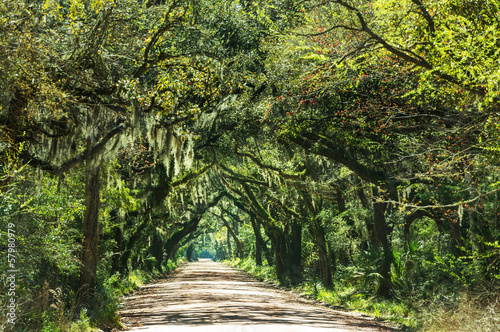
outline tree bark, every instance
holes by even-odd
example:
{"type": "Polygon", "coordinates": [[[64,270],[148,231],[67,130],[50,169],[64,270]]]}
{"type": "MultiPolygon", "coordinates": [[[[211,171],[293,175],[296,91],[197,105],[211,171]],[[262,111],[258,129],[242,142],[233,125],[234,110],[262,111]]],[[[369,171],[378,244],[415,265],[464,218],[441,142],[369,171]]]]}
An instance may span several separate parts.
{"type": "Polygon", "coordinates": [[[85,205],[86,209],[84,214],[83,229],[82,262],[80,274],[80,287],[85,288],[90,299],[93,298],[93,293],[96,282],[96,277],[98,257],[99,233],[99,222],[98,217],[100,205],[100,162],[99,158],[95,156],[87,161],[86,166],[85,201],[85,205]]]}
{"type": "Polygon", "coordinates": [[[302,256],[301,252],[302,246],[302,227],[298,221],[293,221],[291,228],[291,240],[289,246],[289,258],[290,281],[292,285],[298,285],[302,280],[302,273],[301,262],[302,256]]]}
{"type": "Polygon", "coordinates": [[[227,258],[231,260],[233,256],[232,254],[231,239],[230,232],[228,227],[226,227],[226,233],[227,251],[227,258]]]}
{"type": "Polygon", "coordinates": [[[333,285],[332,277],[330,268],[329,263],[327,248],[326,240],[325,239],[325,235],[323,227],[319,227],[317,235],[318,236],[317,240],[319,255],[319,263],[321,280],[326,287],[332,287],[333,285]]]}
{"type": "Polygon", "coordinates": [[[259,242],[259,241],[256,240],[255,243],[255,262],[257,266],[261,266],[263,265],[262,260],[262,248],[259,242]]]}
{"type": "Polygon", "coordinates": [[[250,217],[252,226],[256,238],[256,242],[260,245],[259,246],[262,250],[269,266],[273,267],[273,258],[270,251],[268,249],[266,243],[263,238],[261,232],[261,225],[258,219],[253,216],[250,217]]]}
{"type": "MultiPolygon", "coordinates": [[[[133,249],[134,245],[140,237],[142,233],[142,232],[149,224],[148,220],[145,220],[138,226],[132,236],[131,235],[129,239],[127,242],[126,247],[123,251],[120,258],[120,272],[123,276],[128,270],[128,262],[133,249]]],[[[130,224],[129,227],[131,227],[130,224]]]]}
{"type": "Polygon", "coordinates": [[[329,240],[328,244],[328,248],[330,257],[331,268],[331,272],[332,276],[333,276],[337,269],[337,259],[336,255],[335,250],[331,242],[329,240]]]}
{"type": "Polygon", "coordinates": [[[373,205],[374,209],[374,228],[377,247],[379,250],[379,256],[381,260],[378,267],[378,271],[381,276],[382,277],[377,291],[377,295],[388,298],[392,289],[391,272],[391,267],[393,255],[391,247],[388,240],[388,235],[385,214],[387,203],[374,201],[373,205]],[[380,248],[382,249],[382,253],[380,252],[380,248]]]}
{"type": "Polygon", "coordinates": [[[323,283],[327,288],[333,286],[332,277],[330,268],[326,241],[324,229],[317,219],[309,227],[309,231],[313,239],[318,252],[319,259],[318,263],[320,278],[323,283]]]}
{"type": "Polygon", "coordinates": [[[274,249],[274,256],[275,268],[278,280],[281,284],[286,285],[288,277],[287,274],[285,262],[286,260],[286,246],[282,232],[277,229],[272,232],[273,234],[272,240],[274,249]]]}
{"type": "Polygon", "coordinates": [[[481,247],[479,242],[478,233],[479,230],[477,216],[477,206],[473,206],[469,211],[469,232],[472,249],[472,256],[475,270],[477,274],[480,270],[480,262],[479,258],[481,255],[481,247]]]}
{"type": "Polygon", "coordinates": [[[225,219],[223,215],[221,215],[220,218],[223,221],[224,225],[227,229],[228,250],[229,248],[230,250],[230,236],[232,237],[236,245],[238,253],[238,258],[243,259],[244,254],[243,245],[239,239],[238,238],[236,233],[230,225],[228,221],[225,219]]]}
{"type": "Polygon", "coordinates": [[[500,206],[499,202],[500,200],[500,196],[498,192],[495,193],[494,208],[495,215],[494,218],[494,230],[500,230],[500,206]]]}
{"type": "Polygon", "coordinates": [[[155,266],[157,270],[161,273],[163,272],[162,266],[163,258],[163,240],[161,236],[155,232],[152,236],[150,248],[150,252],[153,257],[155,257],[155,266]]]}

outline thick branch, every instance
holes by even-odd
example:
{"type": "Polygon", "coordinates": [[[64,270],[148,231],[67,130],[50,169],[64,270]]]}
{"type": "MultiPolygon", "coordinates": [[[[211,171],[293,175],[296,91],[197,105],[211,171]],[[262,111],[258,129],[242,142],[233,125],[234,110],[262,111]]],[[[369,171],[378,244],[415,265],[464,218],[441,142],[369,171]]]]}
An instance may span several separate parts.
{"type": "Polygon", "coordinates": [[[387,189],[394,190],[393,186],[388,182],[385,172],[369,168],[353,158],[349,158],[347,151],[342,147],[332,142],[325,137],[311,133],[306,133],[303,135],[289,135],[287,138],[294,143],[302,147],[307,151],[320,155],[346,166],[364,180],[368,182],[387,189]]]}
{"type": "Polygon", "coordinates": [[[95,145],[86,148],[83,152],[76,156],[70,159],[65,162],[60,166],[52,165],[46,161],[45,161],[27,155],[23,156],[30,160],[30,165],[39,167],[43,170],[56,174],[62,174],[68,171],[77,166],[87,159],[96,155],[102,153],[106,145],[112,138],[126,129],[126,126],[121,120],[118,125],[103,136],[95,145]]]}
{"type": "Polygon", "coordinates": [[[302,178],[303,173],[299,175],[300,174],[287,174],[283,172],[280,168],[269,165],[267,165],[262,162],[255,156],[250,153],[246,153],[238,152],[237,149],[238,149],[237,144],[234,149],[235,154],[239,156],[246,157],[250,159],[261,168],[268,169],[272,170],[276,172],[282,177],[288,179],[298,179],[302,178]]]}
{"type": "MultiPolygon", "coordinates": [[[[171,28],[173,22],[168,21],[168,23],[164,23],[164,25],[159,28],[159,30],[154,33],[150,41],[146,47],[143,56],[143,61],[141,65],[134,74],[134,78],[138,78],[146,72],[150,66],[151,62],[149,58],[150,53],[157,42],[161,36],[171,28]]],[[[167,10],[164,15],[166,21],[167,21],[173,9],[177,6],[179,1],[174,0],[167,10]]]]}
{"type": "Polygon", "coordinates": [[[425,6],[424,6],[420,0],[411,0],[418,8],[421,14],[427,22],[428,27],[428,31],[432,34],[436,33],[435,32],[435,26],[434,21],[432,17],[425,6]]]}
{"type": "Polygon", "coordinates": [[[421,206],[417,205],[403,203],[396,201],[392,200],[384,201],[387,203],[397,204],[398,205],[410,208],[420,209],[424,210],[425,209],[435,209],[450,208],[457,207],[472,203],[484,197],[486,197],[497,192],[500,192],[500,188],[498,188],[488,192],[480,194],[475,197],[471,199],[458,202],[450,204],[440,205],[442,204],[430,205],[425,205],[421,206]]]}
{"type": "Polygon", "coordinates": [[[209,170],[215,163],[215,159],[209,164],[196,171],[192,171],[186,174],[185,176],[178,180],[171,183],[171,188],[174,188],[186,183],[200,176],[209,170]]]}
{"type": "Polygon", "coordinates": [[[241,176],[233,171],[229,168],[223,165],[219,165],[223,170],[231,174],[229,175],[223,174],[224,177],[237,181],[241,183],[250,183],[258,185],[267,187],[269,186],[267,182],[260,181],[247,177],[245,177],[241,176]]]}
{"type": "MultiPolygon", "coordinates": [[[[338,0],[334,2],[355,14],[360,25],[359,31],[364,31],[375,41],[388,51],[398,57],[425,69],[433,71],[434,75],[444,80],[457,85],[483,98],[486,94],[485,90],[468,84],[451,75],[434,69],[434,66],[428,61],[421,56],[407,49],[403,49],[397,46],[392,45],[386,40],[374,32],[368,25],[361,11],[353,6],[342,0],[338,0]]],[[[431,31],[435,30],[434,23],[432,18],[426,9],[419,0],[412,0],[412,2],[419,6],[421,13],[428,22],[428,26],[431,31]]],[[[357,28],[351,28],[348,30],[354,30],[357,28]]]]}

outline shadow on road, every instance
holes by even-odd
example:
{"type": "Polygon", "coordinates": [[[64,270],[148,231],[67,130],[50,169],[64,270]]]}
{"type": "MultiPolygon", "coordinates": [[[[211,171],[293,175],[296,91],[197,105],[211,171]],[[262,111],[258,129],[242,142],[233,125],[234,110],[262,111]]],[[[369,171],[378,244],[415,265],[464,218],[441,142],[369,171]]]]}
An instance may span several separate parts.
{"type": "Polygon", "coordinates": [[[245,273],[220,263],[209,261],[200,261],[185,265],[171,278],[141,287],[139,291],[128,297],[120,314],[123,322],[138,331],[171,331],[175,330],[192,331],[273,331],[387,331],[392,330],[371,319],[358,317],[312,304],[283,292],[277,291],[251,278],[245,273]]]}

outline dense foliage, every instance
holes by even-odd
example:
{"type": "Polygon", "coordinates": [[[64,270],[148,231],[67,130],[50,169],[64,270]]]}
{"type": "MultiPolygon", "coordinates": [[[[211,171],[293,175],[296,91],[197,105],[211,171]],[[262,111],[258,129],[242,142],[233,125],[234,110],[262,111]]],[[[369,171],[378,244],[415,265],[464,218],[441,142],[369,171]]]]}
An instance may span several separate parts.
{"type": "Polygon", "coordinates": [[[299,286],[343,306],[359,298],[400,304],[408,308],[396,314],[410,316],[415,328],[424,320],[411,315],[432,302],[456,309],[467,293],[478,311],[494,310],[481,305],[497,298],[500,275],[499,128],[500,30],[498,1],[414,0],[300,0],[274,1],[157,0],[15,1],[0,3],[0,222],[2,257],[2,301],[0,326],[6,330],[77,331],[119,324],[116,313],[119,297],[147,278],[171,270],[179,257],[253,260],[285,286],[299,286]]]}

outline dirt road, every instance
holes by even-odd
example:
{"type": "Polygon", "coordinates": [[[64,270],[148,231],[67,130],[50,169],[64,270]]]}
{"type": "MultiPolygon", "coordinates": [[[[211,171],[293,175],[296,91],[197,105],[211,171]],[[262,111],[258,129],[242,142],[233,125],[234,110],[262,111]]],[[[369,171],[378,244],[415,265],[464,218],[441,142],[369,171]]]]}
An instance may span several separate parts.
{"type": "Polygon", "coordinates": [[[132,331],[158,332],[162,331],[245,332],[253,332],[308,331],[312,332],[329,331],[339,332],[344,331],[392,331],[373,320],[315,305],[310,301],[299,298],[284,291],[280,291],[256,280],[244,272],[220,263],[205,260],[187,264],[181,267],[170,277],[144,286],[127,298],[120,313],[123,323],[132,331]]]}

